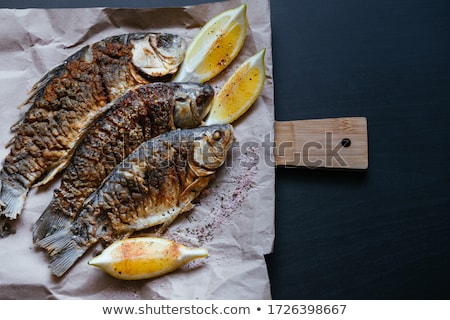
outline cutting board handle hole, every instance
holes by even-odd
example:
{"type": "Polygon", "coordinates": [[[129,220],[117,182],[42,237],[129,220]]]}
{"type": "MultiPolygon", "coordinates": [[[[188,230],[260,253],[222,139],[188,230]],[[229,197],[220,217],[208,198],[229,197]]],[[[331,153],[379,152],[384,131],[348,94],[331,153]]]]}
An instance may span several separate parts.
{"type": "Polygon", "coordinates": [[[351,145],[351,140],[348,138],[343,138],[341,142],[341,145],[346,148],[350,147],[351,145]]]}

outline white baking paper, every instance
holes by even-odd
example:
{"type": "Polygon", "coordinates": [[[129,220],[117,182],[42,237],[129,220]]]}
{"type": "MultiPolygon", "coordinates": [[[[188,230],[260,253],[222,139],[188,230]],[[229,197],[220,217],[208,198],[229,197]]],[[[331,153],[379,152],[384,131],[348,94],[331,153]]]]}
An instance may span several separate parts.
{"type": "MultiPolygon", "coordinates": [[[[209,250],[209,258],[197,260],[174,272],[156,279],[141,281],[123,281],[112,278],[98,269],[86,264],[96,252],[102,249],[100,245],[89,251],[67,274],[60,278],[54,277],[48,268],[47,253],[33,246],[30,228],[49,203],[54,189],[59,186],[59,178],[44,187],[32,189],[28,196],[23,212],[15,225],[16,233],[0,240],[0,299],[270,299],[270,283],[263,255],[271,253],[274,237],[274,167],[270,161],[270,139],[273,135],[274,107],[273,96],[270,9],[269,0],[247,0],[248,31],[246,42],[238,57],[221,75],[210,82],[218,92],[223,83],[242,62],[262,49],[266,48],[265,58],[267,79],[263,92],[251,109],[234,124],[238,142],[230,152],[226,165],[219,170],[216,179],[202,196],[196,208],[191,213],[180,216],[163,236],[191,246],[203,246],[209,250]]],[[[136,9],[91,8],[87,9],[4,9],[0,10],[0,114],[2,118],[0,125],[0,157],[2,161],[9,151],[4,147],[12,136],[9,128],[23,116],[29,106],[19,109],[15,108],[26,100],[28,91],[44,74],[83,46],[113,35],[141,31],[170,32],[180,34],[188,43],[208,20],[223,11],[239,6],[244,1],[235,0],[180,8],[136,9]]]]}

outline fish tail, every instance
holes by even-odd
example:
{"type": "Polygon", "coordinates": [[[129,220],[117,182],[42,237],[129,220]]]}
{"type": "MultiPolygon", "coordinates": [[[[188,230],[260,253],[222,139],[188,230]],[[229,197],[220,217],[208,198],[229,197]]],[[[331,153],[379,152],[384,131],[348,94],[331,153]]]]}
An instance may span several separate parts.
{"type": "Polygon", "coordinates": [[[55,232],[49,236],[42,239],[37,242],[37,245],[47,250],[50,255],[50,268],[53,274],[59,277],[68,271],[73,265],[86,251],[90,245],[88,244],[84,245],[78,243],[77,238],[74,234],[71,228],[67,228],[55,232]]]}
{"type": "Polygon", "coordinates": [[[8,230],[9,228],[6,223],[8,219],[11,220],[15,220],[22,211],[28,191],[28,189],[21,186],[17,186],[6,181],[0,181],[0,238],[15,232],[12,230],[8,230]]]}
{"type": "Polygon", "coordinates": [[[53,200],[33,225],[32,230],[33,242],[35,243],[43,239],[60,230],[64,229],[69,228],[71,224],[71,220],[68,216],[63,213],[53,200]]]}

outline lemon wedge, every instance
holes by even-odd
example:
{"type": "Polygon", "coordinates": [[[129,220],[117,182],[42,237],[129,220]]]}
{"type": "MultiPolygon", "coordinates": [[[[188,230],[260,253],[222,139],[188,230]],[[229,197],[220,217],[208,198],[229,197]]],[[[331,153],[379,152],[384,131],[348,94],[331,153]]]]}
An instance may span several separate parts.
{"type": "Polygon", "coordinates": [[[246,8],[246,3],[236,8],[225,11],[216,16],[204,25],[188,46],[186,52],[185,59],[173,81],[176,82],[198,82],[203,83],[214,77],[227,67],[237,55],[242,47],[245,41],[247,29],[246,8]]]}
{"type": "Polygon", "coordinates": [[[266,76],[264,63],[265,49],[263,49],[242,63],[239,67],[225,83],[222,88],[212,102],[211,110],[205,122],[206,125],[219,124],[230,124],[244,114],[252,105],[258,97],[263,89],[266,76]]]}
{"type": "Polygon", "coordinates": [[[157,277],[173,271],[185,264],[195,259],[205,257],[209,254],[205,248],[191,248],[175,242],[161,238],[147,237],[131,238],[115,242],[104,250],[101,254],[90,260],[88,264],[98,267],[110,275],[118,279],[125,280],[139,280],[157,277]]]}

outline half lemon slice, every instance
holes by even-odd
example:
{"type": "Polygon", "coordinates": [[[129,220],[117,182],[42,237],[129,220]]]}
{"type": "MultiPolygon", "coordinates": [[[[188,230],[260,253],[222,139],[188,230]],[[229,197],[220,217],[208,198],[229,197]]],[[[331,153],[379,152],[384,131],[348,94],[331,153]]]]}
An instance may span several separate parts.
{"type": "Polygon", "coordinates": [[[89,264],[100,268],[110,275],[118,279],[127,280],[137,280],[153,278],[166,274],[197,258],[207,257],[208,253],[206,249],[202,248],[191,248],[175,242],[161,238],[145,237],[139,238],[131,238],[115,242],[104,250],[101,254],[95,257],[88,262],[89,264]]]}
{"type": "Polygon", "coordinates": [[[225,11],[211,19],[207,24],[205,24],[189,45],[186,51],[185,59],[173,82],[206,82],[218,74],[228,66],[238,54],[245,41],[247,29],[246,10],[246,5],[244,4],[236,8],[225,11]]]}
{"type": "Polygon", "coordinates": [[[244,114],[252,105],[258,97],[263,89],[266,76],[264,63],[265,49],[262,50],[242,63],[239,67],[225,83],[222,88],[214,99],[212,105],[211,110],[205,122],[206,125],[219,124],[230,124],[244,114]]]}

